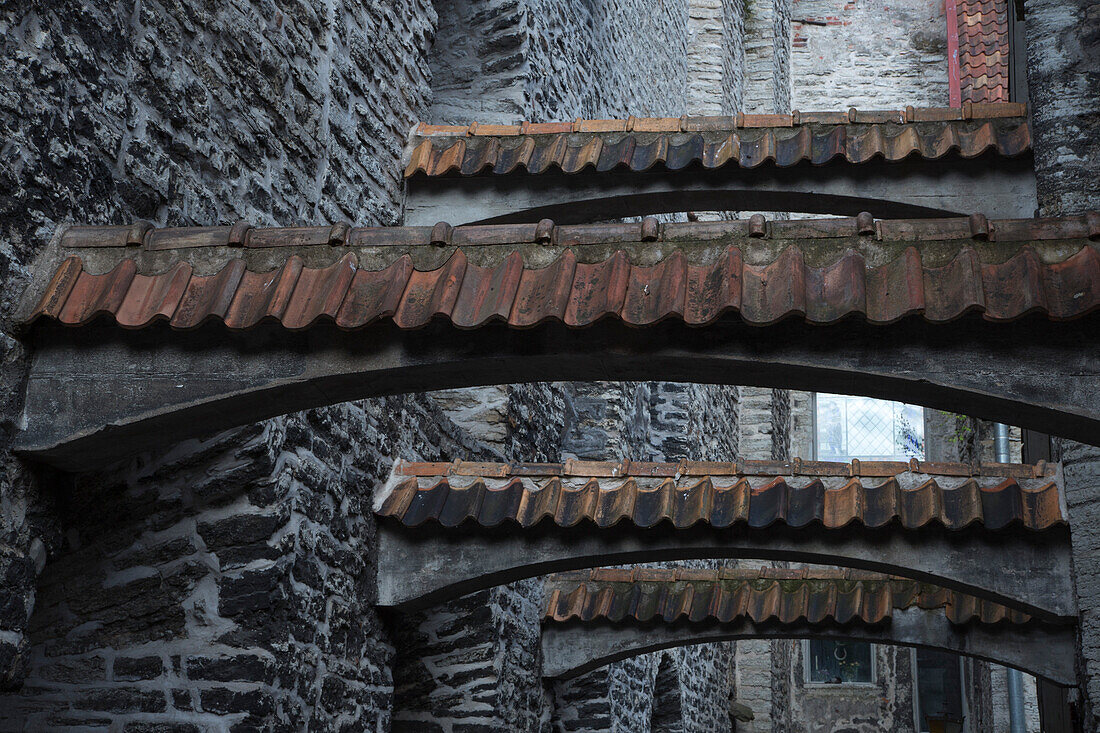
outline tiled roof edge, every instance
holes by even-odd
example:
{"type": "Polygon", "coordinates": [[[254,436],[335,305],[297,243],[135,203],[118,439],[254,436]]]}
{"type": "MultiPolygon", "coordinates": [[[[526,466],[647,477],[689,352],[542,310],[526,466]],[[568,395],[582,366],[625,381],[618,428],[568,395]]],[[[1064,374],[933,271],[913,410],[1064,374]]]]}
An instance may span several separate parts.
{"type": "Polygon", "coordinates": [[[790,461],[758,461],[750,460],[735,462],[681,461],[668,463],[627,461],[615,462],[568,460],[562,463],[491,463],[462,461],[444,462],[417,462],[397,461],[393,471],[395,475],[424,477],[445,476],[464,476],[484,478],[537,477],[661,477],[778,476],[892,477],[907,473],[959,477],[991,477],[1026,479],[1057,476],[1057,465],[1043,461],[1036,464],[930,462],[913,459],[909,461],[862,461],[840,462],[806,461],[796,458],[790,461]]]}
{"type": "Polygon", "coordinates": [[[254,227],[242,221],[232,225],[160,228],[142,220],[128,225],[66,225],[60,234],[61,249],[102,248],[130,248],[151,251],[220,247],[255,249],[320,246],[353,247],[413,246],[425,245],[464,246],[511,244],[543,244],[574,245],[717,238],[729,235],[751,239],[811,239],[861,235],[884,241],[924,241],[941,240],[1020,241],[1081,238],[1100,239],[1100,211],[1054,218],[989,220],[979,212],[970,216],[935,219],[875,219],[866,211],[857,216],[820,219],[770,220],[758,213],[746,219],[711,222],[681,222],[661,223],[651,216],[638,223],[615,223],[559,226],[549,219],[530,224],[469,225],[454,227],[444,221],[430,227],[354,227],[342,221],[332,225],[288,227],[254,227]]]}
{"type": "Polygon", "coordinates": [[[759,571],[759,575],[726,570],[600,569],[550,577],[544,605],[544,620],[556,622],[608,620],[615,623],[630,619],[645,623],[661,617],[666,623],[683,617],[693,621],[715,620],[727,623],[744,617],[760,623],[775,619],[782,623],[860,622],[872,624],[887,623],[893,612],[917,607],[927,611],[942,609],[951,624],[1026,624],[1032,620],[1028,614],[975,596],[907,578],[891,576],[854,575],[818,570],[791,573],[759,571]]]}
{"type": "Polygon", "coordinates": [[[550,574],[545,577],[545,583],[555,585],[572,585],[580,583],[627,583],[650,582],[668,583],[681,582],[718,582],[724,580],[820,581],[825,582],[847,581],[856,582],[895,582],[917,583],[921,582],[908,577],[853,568],[809,567],[782,568],[772,567],[750,568],[735,567],[701,568],[678,567],[672,568],[633,567],[596,567],[550,574]]]}
{"type": "Polygon", "coordinates": [[[665,476],[658,486],[644,486],[635,475],[612,477],[587,474],[569,481],[567,476],[492,476],[488,470],[460,481],[456,476],[408,476],[395,471],[376,495],[375,513],[414,528],[430,522],[449,529],[472,524],[488,529],[506,523],[527,529],[548,522],[564,528],[588,522],[604,530],[623,523],[646,529],[666,522],[681,530],[703,523],[719,529],[740,525],[763,529],[779,523],[796,529],[815,524],[827,529],[842,529],[852,525],[878,529],[895,523],[910,531],[936,525],[955,532],[979,525],[992,532],[1018,527],[1033,531],[1046,531],[1065,524],[1060,475],[1034,479],[1032,467],[1006,467],[991,481],[967,476],[946,481],[943,475],[895,474],[882,470],[879,478],[843,477],[827,486],[828,473],[807,476],[803,482],[785,475],[763,476],[754,483],[743,475],[721,482],[722,474],[675,479],[665,476]]]}
{"type": "Polygon", "coordinates": [[[977,103],[967,101],[960,107],[923,108],[911,106],[895,110],[860,110],[854,107],[839,111],[794,111],[789,114],[742,114],[726,116],[689,116],[658,118],[597,119],[593,120],[578,118],[572,121],[538,123],[527,121],[516,124],[487,124],[474,122],[466,125],[437,125],[421,122],[413,126],[412,135],[422,137],[444,137],[465,136],[498,137],[547,134],[623,132],[697,132],[743,128],[790,127],[805,124],[870,124],[993,119],[1027,116],[1027,107],[1025,103],[1005,102],[977,103]]]}

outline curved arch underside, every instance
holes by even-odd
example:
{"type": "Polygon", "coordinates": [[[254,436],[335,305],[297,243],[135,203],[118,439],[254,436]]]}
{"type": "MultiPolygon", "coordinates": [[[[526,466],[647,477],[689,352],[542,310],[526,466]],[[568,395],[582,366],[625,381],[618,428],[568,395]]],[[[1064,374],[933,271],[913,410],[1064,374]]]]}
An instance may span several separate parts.
{"type": "Polygon", "coordinates": [[[817,527],[790,528],[778,524],[757,531],[743,528],[712,529],[703,525],[680,529],[663,525],[647,530],[621,526],[601,530],[588,525],[564,528],[543,525],[519,530],[503,526],[491,531],[464,526],[452,530],[408,528],[387,520],[379,526],[378,555],[378,605],[406,612],[427,607],[485,588],[545,574],[615,565],[705,559],[750,559],[837,566],[879,572],[925,581],[1022,611],[1044,621],[1063,623],[1077,618],[1068,536],[1065,531],[992,533],[980,529],[904,531],[892,526],[877,530],[854,527],[828,531],[817,527]]]}
{"type": "Polygon", "coordinates": [[[17,438],[16,449],[70,471],[95,468],[135,453],[290,412],[378,395],[480,385],[565,380],[661,380],[792,388],[895,399],[1012,424],[1095,444],[1100,441],[1100,353],[1082,346],[1095,340],[1096,315],[1061,323],[1033,316],[1009,323],[991,323],[971,314],[949,324],[931,324],[911,318],[885,327],[850,321],[824,327],[790,320],[764,327],[724,321],[696,329],[671,320],[641,329],[608,320],[576,331],[554,323],[523,331],[494,324],[464,331],[438,322],[413,333],[379,325],[366,332],[345,332],[323,322],[299,333],[268,325],[237,334],[212,323],[190,332],[171,332],[162,324],[138,331],[92,326],[66,330],[50,323],[36,329],[25,411],[26,430],[17,438]]]}
{"type": "Polygon", "coordinates": [[[883,625],[767,624],[742,621],[733,624],[711,623],[641,624],[585,623],[547,623],[542,630],[543,677],[554,679],[569,679],[622,659],[670,648],[697,644],[750,639],[784,639],[821,638],[857,641],[939,649],[1019,669],[1062,686],[1074,686],[1076,678],[1074,670],[1075,630],[1070,626],[1053,627],[1036,625],[959,626],[951,625],[940,611],[913,608],[894,612],[890,622],[883,625]]]}
{"type": "Polygon", "coordinates": [[[824,167],[804,165],[750,169],[690,170],[671,172],[614,171],[595,173],[454,177],[414,177],[407,182],[406,224],[429,225],[445,220],[453,225],[531,222],[547,217],[560,224],[583,223],[635,216],[692,211],[779,211],[851,215],[866,211],[878,218],[914,218],[968,215],[974,210],[975,194],[980,195],[981,210],[993,218],[1027,218],[1034,215],[1037,200],[1031,155],[1016,157],[939,160],[909,159],[901,162],[871,161],[855,164],[837,162],[824,167]]]}

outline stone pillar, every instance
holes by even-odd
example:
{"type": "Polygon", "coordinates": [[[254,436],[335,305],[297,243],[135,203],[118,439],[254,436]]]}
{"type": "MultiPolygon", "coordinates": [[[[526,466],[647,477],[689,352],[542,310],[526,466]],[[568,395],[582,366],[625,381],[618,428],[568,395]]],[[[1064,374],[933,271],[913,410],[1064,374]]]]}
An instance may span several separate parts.
{"type": "Polygon", "coordinates": [[[773,730],[772,709],[772,690],[773,674],[783,674],[778,670],[773,670],[772,642],[765,640],[747,640],[736,642],[736,672],[735,693],[737,702],[747,705],[754,713],[754,720],[737,724],[738,733],[769,733],[773,730]]]}
{"type": "Polygon", "coordinates": [[[746,3],[744,23],[746,40],[745,45],[745,92],[743,100],[744,113],[759,114],[786,113],[791,111],[791,0],[752,0],[746,3]]]}
{"type": "Polygon", "coordinates": [[[1059,441],[1061,446],[1067,506],[1072,535],[1072,546],[1080,624],[1080,640],[1079,679],[1082,698],[1080,712],[1086,732],[1100,729],[1100,612],[1100,448],[1071,441],[1059,441]]]}
{"type": "MultiPolygon", "coordinates": [[[[1100,5],[1090,0],[1026,0],[1027,69],[1040,216],[1076,213],[1091,209],[1100,209],[1100,5]]],[[[1080,654],[1081,714],[1085,730],[1097,730],[1100,725],[1100,572],[1100,535],[1095,531],[1100,524],[1100,448],[1060,440],[1065,470],[1065,489],[1071,527],[1080,620],[1080,654]]]]}
{"type": "Polygon", "coordinates": [[[1045,217],[1100,208],[1100,6],[1092,0],[1026,0],[1027,71],[1033,129],[1033,141],[1040,212],[1045,217]]]}
{"type": "Polygon", "coordinates": [[[554,687],[554,708],[552,723],[555,733],[633,733],[640,730],[648,730],[655,701],[655,684],[661,652],[628,659],[597,669],[579,677],[558,683],[554,687]]]}
{"type": "Polygon", "coordinates": [[[543,730],[543,720],[549,716],[549,699],[543,693],[539,647],[542,590],[540,580],[532,579],[474,593],[423,612],[401,618],[394,624],[392,638],[397,651],[394,667],[394,702],[392,731],[413,733],[500,730],[534,733],[543,730]]]}
{"type": "Polygon", "coordinates": [[[689,114],[712,115],[730,115],[742,110],[745,77],[744,70],[745,57],[744,42],[745,30],[742,0],[690,0],[689,13],[688,76],[687,105],[689,114]]]}
{"type": "MultiPolygon", "coordinates": [[[[487,730],[542,731],[552,705],[541,678],[540,635],[543,594],[541,579],[536,578],[480,591],[417,613],[390,619],[391,636],[395,647],[393,732],[487,730]]],[[[491,441],[489,447],[500,455],[495,458],[513,461],[560,461],[566,424],[573,419],[572,385],[565,383],[538,383],[433,392],[430,397],[461,427],[491,441]]]]}

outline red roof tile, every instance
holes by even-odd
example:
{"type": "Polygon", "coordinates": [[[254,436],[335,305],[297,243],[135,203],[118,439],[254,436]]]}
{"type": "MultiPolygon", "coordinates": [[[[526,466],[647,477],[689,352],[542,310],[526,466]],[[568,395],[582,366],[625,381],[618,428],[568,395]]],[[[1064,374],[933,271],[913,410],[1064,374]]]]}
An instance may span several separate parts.
{"type": "Polygon", "coordinates": [[[565,464],[397,464],[377,513],[413,527],[430,521],[452,528],[468,522],[491,528],[505,521],[529,528],[545,521],[568,527],[584,522],[605,528],[624,522],[647,528],[667,521],[679,529],[702,523],[721,528],[739,524],[761,529],[777,523],[799,528],[814,523],[834,529],[854,524],[878,528],[895,522],[910,530],[935,524],[957,530],[977,523],[994,530],[1017,526],[1039,531],[1063,524],[1057,476],[1050,466],[937,464],[885,462],[826,463],[796,461],[789,463],[747,461],[742,463],[610,463],[569,461],[565,464]]]}
{"type": "Polygon", "coordinates": [[[597,569],[550,575],[546,582],[547,595],[544,617],[553,622],[607,620],[615,623],[630,619],[644,623],[658,619],[671,623],[682,618],[695,622],[714,620],[725,624],[743,618],[758,623],[774,621],[782,622],[888,624],[893,611],[917,607],[927,610],[942,609],[951,623],[1028,623],[1029,615],[967,594],[900,577],[851,570],[801,569],[771,569],[751,570],[724,568],[719,570],[673,569],[597,569]]]}
{"type": "Polygon", "coordinates": [[[1009,98],[1009,67],[1008,0],[957,0],[959,47],[960,87],[963,100],[986,103],[1006,102],[1009,98]]]}
{"type": "MultiPolygon", "coordinates": [[[[1003,156],[1015,156],[1030,150],[1030,135],[1024,104],[974,104],[967,103],[960,108],[908,109],[893,111],[799,112],[786,115],[739,115],[735,117],[674,118],[655,120],[578,121],[559,125],[469,126],[418,125],[413,132],[407,152],[406,176],[526,172],[531,173],[624,170],[643,171],[658,167],[675,171],[694,164],[710,169],[733,165],[749,168],[771,163],[785,167],[808,161],[818,166],[840,158],[857,164],[874,159],[897,161],[913,155],[935,160],[951,153],[970,158],[992,150],[1003,156]]],[[[985,57],[967,56],[974,78],[996,73],[985,57]]],[[[986,101],[975,94],[974,101],[986,101]]]]}
{"type": "Polygon", "coordinates": [[[190,229],[145,231],[143,247],[125,243],[132,227],[70,228],[61,239],[51,281],[33,284],[23,322],[45,317],[75,327],[105,316],[128,328],[141,328],[166,319],[173,328],[188,329],[214,319],[233,329],[247,329],[269,319],[298,330],[324,319],[351,330],[385,318],[406,329],[422,327],[435,318],[449,319],[456,327],[475,328],[497,320],[521,329],[556,319],[578,329],[609,316],[640,327],[673,317],[698,327],[730,314],[757,326],[793,317],[824,325],[852,316],[883,325],[913,315],[941,323],[975,312],[992,321],[1008,321],[1036,311],[1054,321],[1080,317],[1100,307],[1100,249],[1088,240],[1100,238],[1100,214],[1058,219],[986,221],[980,214],[969,219],[872,221],[867,214],[856,218],[767,222],[760,216],[741,221],[657,225],[655,220],[632,224],[555,227],[549,222],[527,225],[342,229],[339,240],[329,238],[334,227],[271,229],[225,228],[198,246],[190,229]],[[547,252],[559,253],[548,266],[528,267],[524,258],[538,256],[545,265],[547,252]],[[654,264],[634,264],[656,250],[666,255],[654,264]],[[414,260],[439,262],[450,251],[443,265],[417,270],[414,260]],[[775,241],[773,253],[762,259],[758,248],[775,241]],[[939,252],[932,265],[922,251],[939,252]],[[390,263],[365,269],[362,261],[390,263]],[[592,246],[604,259],[590,261],[592,246]]]}

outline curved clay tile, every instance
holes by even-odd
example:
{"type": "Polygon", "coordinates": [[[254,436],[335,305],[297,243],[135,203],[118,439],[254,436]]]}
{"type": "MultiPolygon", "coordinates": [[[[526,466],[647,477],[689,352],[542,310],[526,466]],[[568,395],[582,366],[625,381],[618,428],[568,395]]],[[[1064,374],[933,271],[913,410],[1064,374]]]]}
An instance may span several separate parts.
{"type": "Polygon", "coordinates": [[[554,622],[604,620],[617,623],[629,620],[645,623],[660,620],[669,623],[684,619],[697,623],[708,620],[729,624],[743,618],[754,622],[862,624],[875,625],[888,623],[894,611],[915,608],[941,610],[952,624],[1027,624],[1031,619],[1027,614],[960,592],[904,578],[882,575],[806,570],[794,578],[774,569],[752,571],[725,569],[718,571],[687,571],[656,569],[617,570],[598,568],[593,570],[548,576],[544,618],[554,622]]]}
{"type": "MultiPolygon", "coordinates": [[[[762,328],[790,318],[824,326],[852,317],[880,326],[916,315],[931,323],[948,322],[975,313],[990,321],[1011,321],[1037,312],[1053,322],[1079,318],[1100,309],[1100,250],[1091,240],[1100,239],[1100,215],[1048,220],[988,221],[983,216],[922,222],[855,219],[768,223],[760,216],[746,221],[660,225],[652,219],[644,223],[555,227],[551,224],[361,230],[343,231],[334,245],[329,227],[296,228],[285,235],[306,245],[283,244],[282,230],[251,230],[244,249],[228,240],[231,228],[219,227],[218,256],[228,258],[214,275],[193,275],[186,248],[158,274],[142,273],[130,247],[103,245],[88,255],[98,268],[113,265],[105,274],[90,274],[80,256],[61,259],[48,282],[39,285],[37,305],[28,304],[23,324],[45,317],[76,327],[104,314],[126,328],[140,328],[166,318],[173,328],[186,329],[214,319],[233,329],[246,329],[270,319],[289,329],[306,328],[319,320],[334,320],[340,328],[355,329],[388,317],[401,329],[419,328],[439,317],[460,328],[476,328],[498,321],[522,329],[553,321],[581,329],[609,317],[641,329],[671,318],[692,326],[706,326],[725,316],[762,328]],[[409,250],[456,247],[448,260],[436,269],[418,271],[407,253],[382,270],[360,270],[357,253],[363,248],[404,246],[409,250]],[[726,245],[705,264],[690,264],[680,242],[696,247],[712,242],[726,245]],[[865,242],[894,241],[894,259],[873,266],[867,262],[865,242]],[[528,269],[523,259],[539,245],[556,246],[561,254],[547,266],[528,269]],[[783,244],[769,263],[747,262],[759,239],[770,240],[764,250],[783,244]],[[467,255],[488,244],[504,250],[485,265],[468,262],[467,255]],[[654,264],[632,264],[631,257],[650,242],[663,256],[654,264]],[[994,243],[1016,243],[1013,256],[983,263],[994,243]],[[924,242],[935,242],[936,265],[926,264],[920,252],[924,242]],[[606,258],[580,262],[576,253],[592,246],[606,258]],[[1044,262],[1036,251],[1055,238],[1063,241],[1044,252],[1063,259],[1044,262]],[[806,261],[831,248],[834,256],[817,267],[806,261]],[[264,269],[247,269],[255,254],[263,255],[264,269]],[[303,264],[319,260],[332,263],[318,268],[303,264]]],[[[160,250],[155,261],[160,265],[170,254],[160,250]]],[[[173,237],[187,239],[186,231],[177,230],[173,237]]],[[[195,262],[210,263],[204,252],[195,262]]]]}
{"type": "MultiPolygon", "coordinates": [[[[448,134],[431,133],[411,143],[405,177],[421,174],[430,176],[508,174],[522,171],[534,175],[553,172],[575,174],[587,170],[605,172],[626,169],[637,173],[659,168],[674,171],[698,165],[710,170],[733,164],[747,169],[769,164],[785,168],[805,162],[821,165],[842,159],[855,165],[878,159],[895,162],[914,156],[932,160],[954,153],[967,159],[993,151],[1002,156],[1017,156],[1030,150],[1030,133],[1022,104],[985,104],[987,119],[963,119],[963,110],[913,110],[885,113],[804,114],[805,122],[793,123],[793,115],[744,116],[744,126],[738,127],[734,118],[717,124],[698,123],[690,118],[672,120],[674,126],[649,125],[647,121],[633,121],[634,131],[624,131],[628,124],[567,126],[550,134],[525,133],[522,127],[491,135],[495,127],[485,126],[471,130],[459,127],[448,134]]],[[[1001,88],[1000,76],[964,66],[966,81],[976,93],[979,87],[1001,88]]]]}
{"type": "Polygon", "coordinates": [[[909,530],[936,525],[957,531],[979,524],[990,530],[1004,530],[1017,525],[1038,532],[1063,523],[1057,484],[1047,481],[1026,489],[1014,478],[1006,478],[995,486],[981,485],[973,478],[951,486],[931,476],[913,488],[904,488],[895,476],[878,480],[852,478],[831,489],[819,478],[789,479],[781,476],[755,485],[746,478],[718,480],[702,476],[681,484],[670,477],[653,486],[640,486],[634,478],[592,478],[567,483],[557,476],[538,481],[514,477],[490,488],[488,479],[477,477],[460,484],[445,477],[401,480],[397,482],[377,513],[413,527],[430,522],[453,528],[468,522],[491,528],[505,522],[529,528],[548,521],[565,528],[588,522],[603,529],[625,522],[644,529],[666,522],[679,529],[703,523],[719,529],[739,525],[762,529],[779,523],[795,528],[817,525],[834,530],[856,524],[873,529],[895,523],[909,530]]]}

